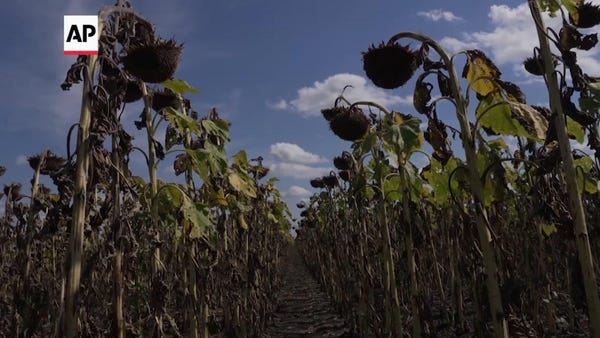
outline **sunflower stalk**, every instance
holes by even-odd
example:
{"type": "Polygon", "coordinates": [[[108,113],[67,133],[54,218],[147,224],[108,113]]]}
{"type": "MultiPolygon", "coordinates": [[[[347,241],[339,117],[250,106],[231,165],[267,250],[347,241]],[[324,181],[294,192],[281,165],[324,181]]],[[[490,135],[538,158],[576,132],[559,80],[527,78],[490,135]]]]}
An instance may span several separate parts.
{"type": "MultiPolygon", "coordinates": [[[[83,84],[82,104],[77,139],[77,168],[75,178],[72,212],[72,220],[70,228],[69,251],[67,256],[66,269],[65,299],[63,313],[63,335],[68,338],[76,337],[78,333],[76,307],[80,284],[83,247],[84,228],[86,217],[87,183],[90,158],[90,128],[92,108],[93,84],[97,61],[97,55],[89,55],[87,59],[83,84]]],[[[103,21],[99,19],[98,30],[102,35],[103,21]]]]}
{"type": "MultiPolygon", "coordinates": [[[[27,219],[27,223],[25,228],[22,233],[25,241],[24,247],[20,254],[22,255],[22,261],[24,261],[20,283],[16,284],[16,293],[24,297],[28,295],[30,271],[31,271],[31,238],[34,230],[36,209],[34,207],[35,202],[38,197],[40,173],[49,151],[48,149],[39,156],[39,160],[34,173],[32,184],[30,203],[27,219]]],[[[20,336],[20,327],[21,321],[16,318],[18,318],[17,313],[24,310],[19,308],[19,306],[15,306],[14,311],[14,328],[13,330],[14,336],[20,336]]]]}
{"type": "MultiPolygon", "coordinates": [[[[162,271],[160,255],[160,236],[159,225],[160,221],[158,213],[158,201],[157,197],[158,193],[157,162],[156,149],[154,141],[155,131],[152,116],[152,95],[148,93],[148,89],[145,83],[141,82],[142,93],[144,102],[144,113],[147,132],[148,154],[148,165],[150,185],[150,204],[151,227],[154,232],[154,239],[155,243],[152,261],[152,288],[158,288],[160,283],[160,276],[162,271]]],[[[162,332],[162,314],[160,309],[153,309],[155,322],[152,331],[152,337],[158,332],[162,332]]],[[[157,294],[154,290],[152,294],[157,294]]]]}
{"type": "Polygon", "coordinates": [[[581,271],[583,276],[591,333],[593,337],[600,337],[600,305],[592,256],[583,203],[578,189],[576,168],[573,158],[569,139],[567,131],[566,118],[562,107],[560,91],[556,74],[553,68],[553,58],[545,31],[546,30],[539,6],[535,0],[528,0],[529,7],[536,25],[540,46],[540,52],[544,66],[545,75],[550,102],[550,108],[553,114],[560,151],[563,162],[564,177],[569,198],[571,213],[574,219],[574,231],[581,271]]]}
{"type": "MultiPolygon", "coordinates": [[[[379,188],[381,199],[379,209],[379,224],[383,229],[383,258],[385,277],[384,283],[386,292],[385,303],[386,310],[385,317],[385,335],[393,337],[402,337],[403,333],[402,322],[402,318],[400,310],[400,302],[397,288],[391,240],[391,230],[388,222],[388,218],[384,185],[384,179],[382,176],[379,181],[379,188]]],[[[373,151],[373,158],[377,158],[377,152],[373,151]]]]}
{"type": "Polygon", "coordinates": [[[475,215],[480,245],[482,249],[486,278],[486,283],[491,316],[496,338],[508,338],[507,320],[503,309],[498,278],[498,270],[492,237],[488,228],[488,221],[487,210],[483,207],[484,197],[484,192],[477,163],[477,156],[474,139],[468,116],[467,102],[461,92],[460,82],[453,61],[442,47],[434,40],[426,36],[412,32],[402,32],[393,36],[387,44],[391,44],[403,38],[410,38],[421,42],[433,48],[439,55],[449,74],[452,96],[456,103],[456,114],[460,125],[462,145],[465,151],[470,184],[475,204],[477,209],[475,215]]]}
{"type": "MultiPolygon", "coordinates": [[[[112,206],[113,210],[111,224],[112,222],[113,241],[115,249],[113,273],[113,314],[114,318],[113,329],[113,337],[121,338],[125,338],[124,301],[123,268],[124,246],[122,239],[123,233],[123,228],[121,220],[121,184],[122,152],[120,145],[120,140],[119,131],[112,132],[111,141],[112,181],[112,206]]],[[[113,107],[112,112],[113,123],[120,127],[119,115],[117,109],[113,107]]],[[[118,32],[119,26],[119,16],[116,16],[112,27],[114,35],[118,32]]],[[[117,6],[123,8],[125,4],[123,0],[118,0],[117,6]]],[[[115,54],[118,54],[118,48],[116,44],[112,47],[115,54]]]]}
{"type": "Polygon", "coordinates": [[[416,264],[414,252],[414,246],[412,230],[411,210],[409,204],[410,203],[409,199],[410,193],[408,189],[408,181],[406,177],[404,177],[403,182],[404,187],[403,206],[403,216],[405,224],[409,230],[406,238],[405,236],[407,257],[407,262],[410,278],[410,294],[412,310],[413,328],[412,337],[421,337],[422,335],[421,319],[419,307],[419,294],[418,283],[416,273],[416,264]]]}
{"type": "MultiPolygon", "coordinates": [[[[197,283],[196,264],[193,263],[196,258],[196,243],[192,241],[189,242],[188,255],[189,262],[187,263],[188,269],[187,273],[188,281],[186,279],[189,298],[186,304],[187,309],[186,310],[188,318],[190,330],[188,336],[191,338],[198,338],[199,336],[198,320],[196,310],[195,310],[199,300],[198,294],[197,283]]],[[[193,179],[193,170],[191,166],[186,169],[185,177],[187,188],[187,193],[193,195],[195,187],[193,179]]],[[[184,145],[185,149],[191,149],[192,138],[191,131],[186,127],[184,145]]],[[[183,115],[189,116],[182,97],[178,94],[179,103],[183,115]]],[[[206,335],[208,333],[207,328],[204,326],[200,328],[204,338],[207,338],[206,335]]],[[[200,309],[203,309],[204,305],[204,301],[202,301],[200,305],[200,309]]],[[[185,241],[187,241],[187,236],[183,235],[185,249],[185,241]]]]}

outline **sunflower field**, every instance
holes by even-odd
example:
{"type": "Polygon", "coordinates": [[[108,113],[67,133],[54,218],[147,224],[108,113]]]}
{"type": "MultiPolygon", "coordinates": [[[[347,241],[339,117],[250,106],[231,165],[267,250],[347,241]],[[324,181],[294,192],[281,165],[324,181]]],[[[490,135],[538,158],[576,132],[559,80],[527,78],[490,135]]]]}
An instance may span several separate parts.
{"type": "MultiPolygon", "coordinates": [[[[519,86],[502,79],[502,73],[485,53],[474,48],[450,55],[430,36],[404,31],[381,43],[370,45],[362,55],[365,74],[378,88],[398,90],[413,80],[413,112],[398,112],[372,101],[351,101],[342,94],[320,112],[334,135],[350,144],[332,163],[337,170],[309,182],[318,192],[296,206],[303,211],[295,227],[289,209],[261,157],[241,152],[226,154],[230,125],[214,107],[205,114],[198,113],[187,96],[199,91],[174,75],[185,52],[182,43],[158,37],[153,24],[136,12],[126,0],[99,11],[99,55],[77,57],[60,88],[82,91],[80,119],[68,130],[65,155],[47,149],[27,159],[32,171],[31,192],[18,183],[5,184],[0,196],[0,337],[499,337],[600,337],[600,302],[597,277],[600,252],[600,132],[597,125],[600,106],[600,76],[587,73],[578,62],[576,51],[596,48],[598,33],[585,33],[600,23],[600,7],[578,0],[528,0],[540,42],[522,66],[545,85],[550,99],[547,106],[529,104],[519,86]],[[169,158],[181,183],[160,180],[158,165],[169,158]],[[122,124],[122,116],[134,102],[143,103],[143,109],[133,125],[122,124]],[[142,153],[148,180],[130,170],[130,155],[142,153]],[[546,27],[541,13],[563,18],[559,33],[546,27]],[[132,145],[132,128],[144,133],[145,150],[132,145]],[[574,146],[585,143],[595,154],[588,154],[574,146]],[[158,137],[157,129],[166,128],[165,139],[158,137]]],[[[0,176],[5,179],[11,173],[0,166],[0,176]]]]}

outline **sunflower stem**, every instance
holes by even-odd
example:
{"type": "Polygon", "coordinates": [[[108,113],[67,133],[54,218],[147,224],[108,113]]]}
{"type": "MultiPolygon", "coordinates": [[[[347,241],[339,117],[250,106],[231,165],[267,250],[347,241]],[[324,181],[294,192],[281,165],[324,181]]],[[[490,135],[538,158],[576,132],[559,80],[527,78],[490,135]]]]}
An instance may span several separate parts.
{"type": "Polygon", "coordinates": [[[583,275],[591,334],[595,337],[600,337],[600,305],[592,256],[583,204],[577,182],[577,175],[567,131],[566,118],[562,108],[560,91],[557,78],[553,68],[552,55],[545,31],[546,30],[539,6],[535,0],[529,0],[528,2],[536,27],[540,44],[540,51],[543,61],[550,102],[550,108],[553,113],[561,156],[563,163],[564,177],[569,198],[571,213],[574,219],[574,232],[576,240],[580,267],[583,275]]]}
{"type": "Polygon", "coordinates": [[[484,198],[483,186],[481,182],[477,162],[477,156],[473,134],[469,123],[467,104],[461,90],[460,83],[453,61],[442,47],[434,40],[429,37],[413,32],[401,32],[391,38],[387,44],[391,44],[402,38],[410,38],[421,42],[433,48],[440,56],[449,74],[453,98],[455,99],[457,108],[456,113],[461,129],[461,138],[466,157],[470,183],[475,204],[477,208],[475,215],[479,239],[483,255],[490,312],[493,323],[496,338],[508,338],[508,327],[502,304],[498,276],[498,270],[492,237],[487,226],[488,222],[487,212],[483,204],[484,198]]]}
{"type": "MultiPolygon", "coordinates": [[[[87,188],[88,171],[90,160],[90,130],[94,76],[97,63],[97,55],[90,55],[87,59],[83,84],[82,104],[77,139],[77,168],[75,179],[72,213],[72,220],[70,228],[69,251],[67,256],[66,271],[65,297],[63,315],[63,335],[68,338],[76,337],[78,333],[77,316],[77,300],[80,286],[81,270],[83,250],[84,228],[86,216],[87,188]]],[[[99,19],[98,30],[102,35],[103,21],[99,19]]]]}

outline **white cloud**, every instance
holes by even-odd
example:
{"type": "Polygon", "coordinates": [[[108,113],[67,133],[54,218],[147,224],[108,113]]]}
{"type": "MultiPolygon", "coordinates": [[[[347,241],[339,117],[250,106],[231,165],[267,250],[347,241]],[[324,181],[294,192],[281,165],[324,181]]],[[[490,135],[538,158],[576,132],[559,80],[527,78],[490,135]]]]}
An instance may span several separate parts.
{"type": "Polygon", "coordinates": [[[296,144],[281,142],[271,145],[270,152],[280,160],[286,162],[290,162],[308,164],[324,162],[326,161],[326,159],[316,154],[311,153],[305,150],[296,144]]]}
{"type": "Polygon", "coordinates": [[[280,101],[273,102],[267,101],[267,103],[266,103],[269,108],[279,110],[287,109],[289,105],[288,104],[286,100],[282,99],[278,100],[280,101]]]}
{"type": "Polygon", "coordinates": [[[328,167],[313,167],[303,164],[295,163],[284,162],[280,163],[276,163],[269,166],[272,174],[279,177],[290,177],[300,179],[310,179],[328,174],[334,168],[328,167]]]}
{"type": "Polygon", "coordinates": [[[26,155],[18,155],[16,159],[16,164],[20,166],[24,166],[28,164],[28,160],[26,155]]]}
{"type": "Polygon", "coordinates": [[[460,17],[456,16],[453,12],[440,9],[432,9],[434,10],[426,11],[427,12],[423,11],[417,13],[417,15],[424,17],[433,21],[437,21],[442,20],[450,22],[459,21],[464,20],[460,17]]]}
{"type": "Polygon", "coordinates": [[[362,100],[374,101],[386,106],[390,106],[400,104],[412,104],[412,97],[403,97],[391,94],[390,92],[378,88],[368,83],[367,79],[358,75],[346,73],[342,73],[333,75],[322,81],[315,81],[312,86],[299,88],[297,98],[288,102],[284,100],[277,102],[282,106],[291,107],[304,116],[318,116],[323,108],[331,107],[344,88],[349,85],[353,87],[345,89],[344,96],[351,102],[362,100]]]}
{"type": "Polygon", "coordinates": [[[307,198],[311,196],[312,194],[310,191],[302,187],[296,185],[292,185],[288,190],[286,194],[287,195],[291,197],[300,198],[307,198]]]}
{"type": "MultiPolygon", "coordinates": [[[[527,2],[514,7],[503,5],[491,5],[488,15],[493,29],[489,31],[480,31],[469,33],[463,33],[460,38],[452,37],[443,37],[440,42],[443,46],[453,53],[466,49],[478,48],[484,50],[497,65],[512,65],[518,73],[525,74],[521,64],[528,57],[533,56],[533,48],[540,44],[527,2]]],[[[585,72],[592,74],[600,74],[600,63],[598,59],[598,51],[595,49],[589,52],[578,52],[578,60],[585,72]]],[[[561,25],[560,15],[554,18],[544,14],[545,24],[558,32],[561,25]]],[[[595,0],[597,4],[600,0],[595,0]]]]}

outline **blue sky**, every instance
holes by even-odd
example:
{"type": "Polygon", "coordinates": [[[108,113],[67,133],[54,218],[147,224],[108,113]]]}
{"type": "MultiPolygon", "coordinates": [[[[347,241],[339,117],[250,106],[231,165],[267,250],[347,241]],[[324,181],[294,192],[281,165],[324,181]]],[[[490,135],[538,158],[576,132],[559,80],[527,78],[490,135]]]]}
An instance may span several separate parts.
{"type": "MultiPolygon", "coordinates": [[[[361,53],[371,44],[386,40],[395,33],[409,30],[426,34],[440,41],[450,51],[471,48],[483,49],[502,70],[504,79],[520,84],[531,104],[544,104],[547,96],[544,86],[521,69],[520,64],[537,42],[525,1],[417,1],[408,5],[403,1],[379,0],[368,2],[355,0],[301,1],[252,0],[196,1],[189,0],[157,1],[131,1],[134,8],[156,25],[158,35],[185,43],[182,62],[175,76],[200,89],[201,93],[190,97],[195,108],[203,115],[212,105],[232,123],[232,142],[228,147],[229,156],[244,148],[250,157],[263,156],[273,175],[281,179],[279,187],[296,214],[295,203],[312,192],[307,180],[333,169],[331,159],[350,147],[350,143],[339,140],[330,131],[318,111],[330,105],[346,84],[354,85],[347,92],[348,98],[374,100],[405,113],[412,113],[412,83],[398,90],[388,91],[375,88],[365,76],[362,67],[361,53]]],[[[0,54],[0,96],[3,100],[0,116],[0,144],[4,144],[0,164],[8,168],[7,174],[0,178],[0,185],[12,181],[29,182],[32,172],[23,159],[48,148],[64,156],[67,128],[78,120],[82,87],[76,85],[68,92],[61,91],[59,86],[74,58],[62,55],[63,14],[94,14],[103,6],[113,2],[96,0],[42,2],[30,0],[18,0],[5,3],[0,18],[4,24],[0,34],[5,46],[0,54]]],[[[135,129],[132,122],[139,114],[142,106],[132,104],[126,112],[125,127],[136,136],[136,145],[145,148],[145,140],[135,129]]],[[[593,75],[600,76],[600,62],[596,51],[579,55],[584,70],[593,75]]],[[[173,179],[168,161],[161,164],[160,175],[167,180],[173,179]]],[[[138,175],[146,176],[140,157],[130,163],[138,175]]],[[[456,118],[450,110],[447,115],[451,125],[456,118]]]]}

